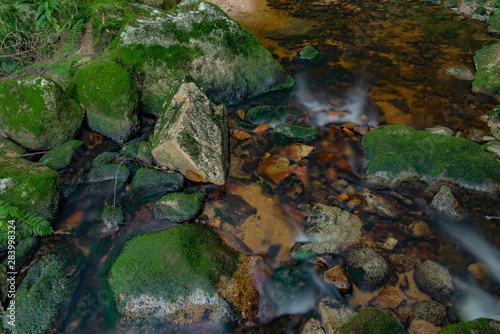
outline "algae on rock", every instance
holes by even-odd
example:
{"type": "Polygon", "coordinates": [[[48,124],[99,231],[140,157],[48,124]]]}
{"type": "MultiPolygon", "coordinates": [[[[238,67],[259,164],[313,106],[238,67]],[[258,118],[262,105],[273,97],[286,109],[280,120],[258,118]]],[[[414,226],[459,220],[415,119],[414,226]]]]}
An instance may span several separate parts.
{"type": "Polygon", "coordinates": [[[29,76],[14,80],[5,80],[0,83],[0,129],[11,139],[29,149],[40,149],[53,147],[62,144],[72,137],[80,129],[84,116],[84,111],[77,103],[67,96],[59,84],[48,78],[37,76],[29,76]]]}
{"type": "Polygon", "coordinates": [[[168,13],[157,10],[150,13],[147,18],[130,21],[122,30],[111,46],[108,56],[121,64],[140,79],[143,90],[143,108],[150,113],[157,114],[164,102],[168,103],[180,84],[188,77],[197,84],[212,101],[218,104],[236,104],[248,99],[267,92],[291,87],[294,81],[273,58],[270,52],[259,43],[257,39],[213,4],[196,0],[185,0],[168,13]]]}
{"type": "Polygon", "coordinates": [[[83,144],[83,142],[78,140],[73,140],[52,149],[46,153],[41,157],[40,162],[44,163],[46,166],[55,170],[67,167],[70,163],[73,157],[78,150],[83,144]]]}
{"type": "Polygon", "coordinates": [[[124,142],[139,128],[139,120],[137,114],[139,99],[138,91],[129,73],[114,62],[104,59],[98,59],[91,62],[81,69],[76,73],[68,90],[69,94],[77,101],[83,104],[87,112],[87,118],[89,127],[93,130],[119,142],[124,142]]]}
{"type": "Polygon", "coordinates": [[[476,68],[476,72],[472,86],[472,91],[475,93],[480,93],[493,96],[500,99],[500,62],[497,60],[500,55],[500,42],[492,45],[484,47],[478,51],[474,57],[474,60],[476,68]]]}

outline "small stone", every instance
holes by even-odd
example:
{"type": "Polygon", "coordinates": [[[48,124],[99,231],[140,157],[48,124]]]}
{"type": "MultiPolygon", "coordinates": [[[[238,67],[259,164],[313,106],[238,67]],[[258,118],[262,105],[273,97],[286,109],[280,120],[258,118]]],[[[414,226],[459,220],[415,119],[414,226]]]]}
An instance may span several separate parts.
{"type": "Polygon", "coordinates": [[[317,138],[318,134],[317,130],[307,127],[302,127],[283,123],[275,126],[272,133],[274,139],[280,142],[288,142],[288,143],[309,141],[313,140],[317,138]]]}
{"type": "Polygon", "coordinates": [[[285,147],[281,153],[281,157],[289,159],[296,161],[294,162],[298,162],[309,155],[310,153],[316,149],[314,146],[311,146],[303,144],[297,143],[292,144],[292,145],[285,147]]]}
{"type": "Polygon", "coordinates": [[[314,318],[311,318],[305,325],[303,331],[302,329],[302,334],[325,334],[321,326],[321,322],[318,320],[314,318]]]}
{"type": "Polygon", "coordinates": [[[460,205],[458,201],[454,196],[452,190],[446,186],[442,186],[440,190],[433,199],[430,206],[439,212],[455,218],[459,218],[463,217],[463,212],[460,205]]]}
{"type": "Polygon", "coordinates": [[[167,173],[167,172],[154,169],[140,168],[136,173],[133,179],[130,187],[133,194],[137,195],[140,193],[145,195],[160,194],[160,197],[170,192],[176,192],[182,189],[184,182],[184,177],[179,173],[167,173]]]}
{"type": "Polygon", "coordinates": [[[369,301],[369,304],[376,307],[380,309],[390,309],[394,310],[406,300],[405,294],[399,288],[392,286],[386,286],[379,292],[378,296],[369,301]]]}
{"type": "Polygon", "coordinates": [[[468,272],[474,277],[479,280],[481,280],[487,277],[487,272],[484,267],[481,263],[471,263],[467,268],[468,272]]]}
{"type": "Polygon", "coordinates": [[[450,129],[450,128],[442,126],[435,126],[437,127],[427,128],[424,130],[431,133],[446,135],[447,136],[452,136],[453,134],[453,130],[450,129]]]}
{"type": "Polygon", "coordinates": [[[429,227],[425,222],[421,221],[416,222],[410,226],[410,235],[415,238],[419,238],[431,235],[432,234],[429,227]]]}
{"type": "Polygon", "coordinates": [[[414,279],[416,284],[421,291],[428,294],[431,298],[439,300],[449,297],[454,290],[454,286],[452,278],[447,268],[433,261],[427,260],[416,268],[414,272],[414,279]]]}
{"type": "Polygon", "coordinates": [[[151,165],[154,163],[154,159],[152,155],[152,149],[150,143],[147,141],[141,141],[139,145],[136,157],[139,160],[147,164],[147,165],[151,165]]]}
{"type": "Polygon", "coordinates": [[[424,302],[419,302],[413,305],[413,311],[412,318],[415,320],[424,320],[436,326],[440,326],[443,322],[446,316],[447,312],[445,307],[439,303],[435,301],[422,301],[424,302]]]}
{"type": "Polygon", "coordinates": [[[408,329],[409,333],[412,334],[434,334],[438,332],[441,328],[437,327],[430,323],[424,320],[415,320],[413,321],[412,321],[408,329]]]}
{"type": "Polygon", "coordinates": [[[330,269],[325,272],[323,277],[326,282],[332,284],[343,294],[349,294],[353,292],[353,287],[350,279],[344,266],[342,265],[338,265],[330,269]]]}
{"type": "Polygon", "coordinates": [[[485,134],[485,132],[481,130],[473,128],[472,127],[469,131],[468,135],[465,137],[468,139],[477,142],[482,142],[482,139],[485,134]]]}
{"type": "Polygon", "coordinates": [[[407,332],[396,320],[374,307],[368,307],[363,309],[348,322],[346,323],[338,330],[337,334],[346,334],[350,333],[363,334],[379,333],[403,334],[407,332]]]}
{"type": "Polygon", "coordinates": [[[337,301],[329,297],[326,297],[321,300],[318,306],[318,310],[320,314],[321,318],[321,323],[322,327],[326,334],[335,334],[341,326],[353,318],[356,314],[356,312],[348,306],[344,304],[341,304],[337,301]]]}
{"type": "Polygon", "coordinates": [[[385,217],[394,218],[398,216],[396,211],[394,207],[395,206],[393,202],[389,200],[378,194],[373,193],[366,190],[364,195],[366,199],[367,203],[369,207],[368,209],[370,212],[374,212],[379,214],[385,217]]]}
{"type": "Polygon", "coordinates": [[[110,228],[120,225],[124,222],[125,218],[125,213],[122,207],[121,207],[117,205],[113,206],[114,205],[106,205],[101,213],[101,218],[107,227],[110,228]]]}
{"type": "Polygon", "coordinates": [[[398,242],[398,240],[394,238],[390,237],[384,242],[383,246],[385,249],[392,250],[394,249],[398,242]]]}
{"type": "Polygon", "coordinates": [[[463,66],[456,66],[449,69],[444,70],[445,73],[457,79],[467,81],[472,81],[474,80],[474,76],[472,72],[465,67],[463,66]]]}
{"type": "Polygon", "coordinates": [[[495,141],[496,139],[495,137],[491,136],[483,136],[482,141],[484,142],[495,141]]]}
{"type": "Polygon", "coordinates": [[[205,195],[201,193],[186,194],[182,193],[172,193],[164,196],[154,205],[156,217],[160,219],[166,219],[178,222],[190,221],[196,217],[203,207],[205,199],[205,195]]]}
{"type": "Polygon", "coordinates": [[[371,248],[360,248],[349,252],[346,258],[349,270],[349,276],[360,289],[366,291],[372,291],[385,283],[389,277],[390,267],[383,257],[378,254],[371,248]]]}
{"type": "Polygon", "coordinates": [[[278,184],[292,173],[290,169],[290,163],[288,159],[286,159],[274,156],[270,156],[261,162],[258,167],[258,173],[262,175],[262,176],[276,184],[278,184]]]}
{"type": "Polygon", "coordinates": [[[269,105],[260,106],[254,107],[249,110],[246,115],[246,119],[252,123],[260,125],[273,122],[275,124],[286,119],[287,111],[285,108],[278,108],[274,106],[269,105]]]}
{"type": "Polygon", "coordinates": [[[500,130],[500,105],[497,105],[487,117],[487,123],[490,128],[499,128],[500,130]]]}
{"type": "Polygon", "coordinates": [[[88,176],[88,182],[92,183],[115,182],[117,179],[116,183],[117,189],[121,187],[125,184],[128,179],[130,175],[130,170],[126,167],[122,165],[110,164],[93,167],[88,176]]]}
{"type": "Polygon", "coordinates": [[[407,256],[403,254],[391,254],[389,257],[389,261],[392,266],[397,272],[402,273],[408,272],[412,270],[417,264],[416,260],[412,257],[407,256]]]}
{"type": "Polygon", "coordinates": [[[496,141],[493,141],[483,145],[483,148],[485,148],[487,152],[490,152],[494,154],[495,156],[500,158],[500,142],[496,141]]]}
{"type": "Polygon", "coordinates": [[[314,47],[307,45],[309,46],[304,47],[300,52],[300,58],[303,59],[308,60],[312,60],[316,59],[319,55],[319,53],[314,47]]]}

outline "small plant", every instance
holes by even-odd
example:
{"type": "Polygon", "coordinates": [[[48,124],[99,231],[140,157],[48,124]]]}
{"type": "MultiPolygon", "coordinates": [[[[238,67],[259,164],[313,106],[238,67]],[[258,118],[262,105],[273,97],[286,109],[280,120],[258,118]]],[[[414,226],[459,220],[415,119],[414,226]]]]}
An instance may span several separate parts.
{"type": "Polygon", "coordinates": [[[0,243],[6,244],[8,239],[9,224],[8,221],[11,220],[15,221],[16,240],[21,240],[29,236],[45,236],[53,233],[53,230],[49,222],[40,217],[33,215],[23,214],[19,208],[6,205],[7,204],[0,204],[0,243]]]}
{"type": "Polygon", "coordinates": [[[47,25],[55,27],[57,32],[61,30],[58,22],[54,15],[59,12],[59,0],[50,0],[37,3],[38,9],[35,19],[36,23],[36,28],[44,31],[47,27],[47,25]]]}

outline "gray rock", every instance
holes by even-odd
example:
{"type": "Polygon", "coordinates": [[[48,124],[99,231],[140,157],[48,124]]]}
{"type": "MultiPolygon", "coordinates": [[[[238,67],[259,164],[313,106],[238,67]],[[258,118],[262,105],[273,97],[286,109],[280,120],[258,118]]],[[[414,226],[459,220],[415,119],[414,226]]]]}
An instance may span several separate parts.
{"type": "Polygon", "coordinates": [[[84,116],[84,110],[73,100],[66,95],[61,86],[49,78],[37,76],[29,76],[14,80],[5,80],[0,83],[0,130],[11,139],[28,149],[41,149],[53,147],[62,144],[67,141],[80,129],[84,116]]]}
{"type": "Polygon", "coordinates": [[[348,253],[346,258],[349,271],[349,276],[360,289],[370,291],[384,284],[389,277],[390,269],[389,265],[381,255],[377,254],[372,248],[359,248],[361,249],[356,249],[348,253]]]}
{"type": "Polygon", "coordinates": [[[391,203],[391,201],[378,194],[373,193],[368,191],[366,191],[364,195],[368,205],[368,211],[373,212],[385,217],[396,218],[398,215],[395,209],[395,203],[391,203]]]}
{"type": "Polygon", "coordinates": [[[500,158],[500,142],[498,141],[492,141],[482,146],[486,149],[485,150],[492,153],[498,158],[500,158]]]}
{"type": "Polygon", "coordinates": [[[161,165],[178,170],[192,180],[200,182],[209,182],[221,185],[225,183],[227,173],[229,156],[228,147],[228,130],[226,109],[223,105],[216,106],[192,83],[182,84],[170,103],[168,103],[159,116],[152,141],[152,154],[156,161],[161,165]]]}
{"type": "Polygon", "coordinates": [[[168,173],[164,171],[142,168],[137,171],[131,184],[131,191],[133,195],[141,198],[146,197],[155,201],[153,198],[155,195],[159,195],[158,199],[162,196],[170,192],[175,192],[182,189],[184,182],[184,177],[178,173],[168,173]]]}
{"type": "Polygon", "coordinates": [[[446,135],[447,136],[452,136],[454,132],[450,128],[442,126],[435,126],[437,127],[427,128],[424,130],[431,133],[446,135]]]}
{"type": "Polygon", "coordinates": [[[75,154],[83,144],[83,142],[78,140],[72,140],[68,142],[56,147],[52,149],[46,153],[40,158],[40,162],[44,163],[46,166],[55,170],[64,168],[68,166],[73,158],[75,154]]]}
{"type": "Polygon", "coordinates": [[[117,188],[121,187],[125,184],[128,179],[130,175],[130,170],[126,167],[122,165],[110,164],[106,164],[95,167],[89,172],[88,179],[88,183],[110,183],[116,180],[116,184],[117,188]]]}
{"type": "Polygon", "coordinates": [[[307,252],[309,250],[317,254],[328,253],[337,253],[348,245],[358,242],[361,237],[361,231],[362,223],[358,216],[352,214],[337,207],[332,207],[321,204],[315,204],[310,215],[304,225],[304,231],[311,240],[307,243],[298,245],[297,251],[307,252]]]}
{"type": "Polygon", "coordinates": [[[449,69],[444,70],[445,73],[451,76],[460,80],[471,81],[475,80],[474,79],[474,74],[464,66],[456,66],[449,69]]]}
{"type": "Polygon", "coordinates": [[[108,164],[118,161],[120,155],[116,152],[104,152],[100,154],[92,161],[92,166],[95,167],[108,164]]]}
{"type": "Polygon", "coordinates": [[[320,301],[318,308],[321,318],[321,326],[326,334],[335,334],[342,325],[352,319],[356,314],[354,310],[345,304],[341,304],[328,296],[320,301]]]}
{"type": "Polygon", "coordinates": [[[424,302],[419,302],[413,305],[412,319],[421,319],[433,324],[433,325],[440,326],[443,322],[446,316],[447,312],[445,307],[439,303],[435,301],[422,301],[424,302]]]}
{"type": "Polygon", "coordinates": [[[321,327],[321,322],[318,320],[314,318],[311,318],[305,325],[301,333],[304,334],[325,334],[325,333],[321,327]]]}
{"type": "Polygon", "coordinates": [[[124,222],[125,218],[125,213],[122,207],[118,205],[112,206],[114,205],[106,205],[101,213],[101,218],[106,226],[109,228],[112,228],[116,226],[120,225],[124,222]]]}
{"type": "Polygon", "coordinates": [[[134,68],[135,73],[143,79],[141,83],[143,108],[150,113],[157,114],[165,102],[168,104],[186,77],[190,77],[215,104],[236,104],[248,99],[267,92],[291,87],[294,81],[273,58],[270,52],[258,42],[258,40],[214,4],[192,0],[186,0],[168,12],[156,10],[143,18],[131,21],[120,31],[108,56],[126,67],[134,68]]]}
{"type": "Polygon", "coordinates": [[[431,298],[439,300],[449,297],[454,290],[454,285],[450,274],[447,268],[433,261],[427,260],[417,267],[414,272],[414,279],[416,284],[421,291],[428,294],[431,298]]]}
{"type": "Polygon", "coordinates": [[[431,207],[440,212],[449,216],[457,218],[463,217],[463,211],[458,201],[453,194],[452,190],[446,186],[442,186],[439,192],[436,194],[431,203],[431,207]]]}
{"type": "Polygon", "coordinates": [[[485,132],[479,129],[474,128],[471,128],[470,130],[469,128],[469,132],[467,136],[467,139],[477,142],[482,142],[482,139],[485,134],[485,132]]]}

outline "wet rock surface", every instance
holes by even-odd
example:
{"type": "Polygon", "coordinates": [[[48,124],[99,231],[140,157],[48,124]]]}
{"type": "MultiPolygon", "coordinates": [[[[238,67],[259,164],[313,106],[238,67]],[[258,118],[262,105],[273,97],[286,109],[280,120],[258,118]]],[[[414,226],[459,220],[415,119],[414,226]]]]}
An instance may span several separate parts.
{"type": "Polygon", "coordinates": [[[349,275],[357,287],[364,290],[373,290],[382,285],[387,281],[390,271],[389,264],[385,261],[386,260],[370,248],[362,248],[351,251],[346,255],[347,265],[349,269],[349,275]]]}
{"type": "Polygon", "coordinates": [[[450,274],[447,268],[433,261],[427,260],[421,264],[415,269],[414,274],[415,283],[416,283],[420,290],[426,293],[433,298],[439,300],[450,297],[454,289],[454,285],[450,274]]]}

